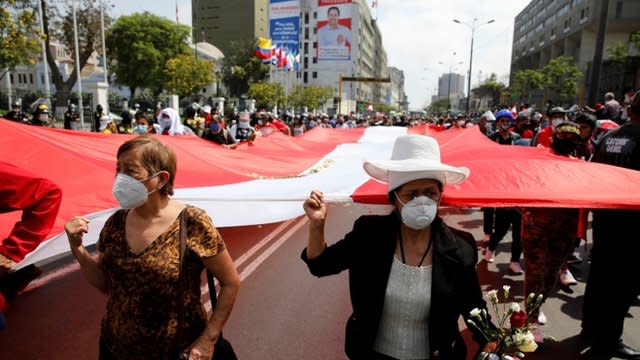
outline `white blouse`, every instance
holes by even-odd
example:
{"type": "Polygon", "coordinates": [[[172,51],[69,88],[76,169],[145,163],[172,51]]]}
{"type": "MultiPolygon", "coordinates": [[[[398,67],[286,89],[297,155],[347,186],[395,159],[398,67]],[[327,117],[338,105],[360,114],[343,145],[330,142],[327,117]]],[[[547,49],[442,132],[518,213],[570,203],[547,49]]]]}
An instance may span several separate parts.
{"type": "Polygon", "coordinates": [[[404,264],[394,256],[386,290],[382,314],[374,346],[374,351],[399,359],[428,359],[430,355],[429,342],[428,319],[430,310],[431,300],[432,266],[415,267],[404,264]]]}

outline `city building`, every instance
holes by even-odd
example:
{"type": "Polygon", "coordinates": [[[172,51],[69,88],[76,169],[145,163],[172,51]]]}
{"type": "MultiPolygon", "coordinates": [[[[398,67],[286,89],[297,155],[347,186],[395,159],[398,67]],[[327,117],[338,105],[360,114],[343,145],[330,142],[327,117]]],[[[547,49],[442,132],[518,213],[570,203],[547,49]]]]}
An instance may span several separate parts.
{"type": "MultiPolygon", "coordinates": [[[[580,91],[576,98],[578,102],[587,98],[590,81],[589,76],[594,54],[598,28],[598,19],[602,2],[598,0],[533,0],[515,18],[511,67],[511,76],[519,70],[541,68],[554,58],[561,56],[571,56],[585,76],[579,82],[580,91]]],[[[640,29],[640,0],[611,0],[610,4],[607,29],[603,55],[606,63],[609,54],[606,50],[618,42],[629,44],[631,33],[640,29]]],[[[602,75],[600,83],[599,98],[607,91],[617,90],[618,95],[622,95],[622,89],[612,89],[607,83],[607,74],[605,70],[602,75]]]]}
{"type": "Polygon", "coordinates": [[[213,44],[225,53],[229,53],[233,41],[252,41],[259,37],[268,37],[269,23],[269,0],[192,0],[192,27],[194,43],[205,42],[213,44]]]}
{"type": "Polygon", "coordinates": [[[342,60],[325,60],[319,57],[318,44],[318,21],[327,15],[318,12],[326,12],[326,8],[318,9],[318,0],[301,0],[301,70],[299,76],[299,82],[303,85],[314,84],[320,86],[332,86],[335,90],[336,98],[333,104],[329,104],[333,111],[344,113],[355,111],[361,111],[370,104],[385,103],[389,84],[372,82],[342,82],[342,98],[338,99],[341,76],[346,77],[371,78],[379,79],[390,77],[387,68],[387,55],[382,43],[382,35],[376,21],[371,15],[370,4],[364,0],[354,0],[349,6],[351,22],[351,41],[350,56],[342,60]]]}
{"type": "Polygon", "coordinates": [[[439,77],[438,84],[438,96],[442,98],[446,98],[450,95],[455,95],[459,97],[464,97],[465,87],[465,76],[460,74],[454,73],[446,73],[439,77]]]}
{"type": "Polygon", "coordinates": [[[460,102],[465,96],[465,76],[457,73],[446,73],[439,77],[438,84],[438,98],[443,99],[448,99],[450,104],[450,109],[458,111],[460,108],[460,102]]]}
{"type": "Polygon", "coordinates": [[[397,107],[404,111],[408,111],[408,104],[404,86],[405,84],[405,77],[403,71],[395,67],[388,67],[388,72],[391,82],[390,86],[388,87],[386,99],[385,103],[390,106],[397,107]]]}
{"type": "MultiPolygon", "coordinates": [[[[45,86],[44,67],[43,63],[39,58],[38,62],[32,65],[18,65],[11,73],[9,79],[12,91],[20,96],[21,94],[42,92],[46,91],[45,86]]],[[[50,48],[53,59],[59,70],[65,82],[75,69],[75,63],[72,57],[72,52],[63,44],[58,41],[52,40],[50,43],[50,48]]],[[[82,69],[82,78],[85,79],[98,72],[103,76],[104,71],[100,63],[99,57],[95,51],[82,69]]],[[[55,93],[55,87],[49,69],[49,80],[51,93],[55,93]]],[[[4,79],[0,84],[0,91],[7,90],[8,86],[4,79]]]]}

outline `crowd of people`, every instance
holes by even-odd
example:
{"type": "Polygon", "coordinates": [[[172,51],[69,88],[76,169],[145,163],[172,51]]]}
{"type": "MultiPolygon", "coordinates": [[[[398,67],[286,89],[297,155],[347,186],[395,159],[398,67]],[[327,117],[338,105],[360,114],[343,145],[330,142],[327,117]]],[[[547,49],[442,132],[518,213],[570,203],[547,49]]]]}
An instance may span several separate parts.
{"type": "MultiPolygon", "coordinates": [[[[152,114],[137,107],[124,111],[118,124],[98,105],[92,121],[93,130],[105,134],[138,134],[119,147],[113,192],[122,209],[110,217],[100,235],[97,258],[89,254],[82,244],[82,234],[88,232],[88,219],[76,216],[65,225],[71,249],[89,283],[109,296],[106,315],[101,327],[100,358],[160,358],[168,354],[186,354],[186,358],[210,358],[238,291],[239,278],[221,237],[204,211],[171,200],[176,172],[176,155],[154,135],[197,136],[230,148],[276,132],[286,136],[299,136],[316,127],[337,129],[373,126],[403,126],[428,125],[439,131],[475,127],[492,141],[504,146],[533,146],[547,149],[556,155],[618,166],[640,171],[640,91],[618,107],[610,93],[605,96],[604,115],[596,109],[563,108],[550,103],[542,111],[526,105],[499,108],[474,116],[443,114],[436,116],[411,116],[402,114],[277,116],[264,109],[253,113],[242,112],[226,118],[209,106],[191,105],[182,116],[173,108],[159,108],[152,114]],[[199,295],[199,274],[205,269],[216,275],[222,288],[219,301],[210,320],[205,317],[199,295]],[[161,310],[173,307],[171,297],[176,282],[186,282],[186,306],[185,335],[176,343],[177,312],[161,310]],[[177,250],[186,245],[186,258],[177,250]],[[146,338],[132,334],[156,334],[146,338]]],[[[366,216],[358,220],[346,238],[328,247],[324,240],[324,223],[328,212],[321,192],[314,190],[303,206],[310,221],[309,241],[301,257],[315,276],[326,276],[349,269],[354,313],[348,320],[346,351],[351,358],[465,358],[466,349],[458,331],[457,319],[475,308],[485,308],[475,271],[478,255],[471,234],[449,227],[437,216],[444,185],[464,181],[470,170],[441,164],[439,146],[435,139],[421,135],[408,135],[397,138],[390,161],[365,161],[364,168],[369,175],[388,184],[389,200],[396,211],[385,217],[366,216]],[[431,296],[407,293],[406,286],[418,283],[425,286],[418,290],[431,296]],[[448,271],[465,275],[449,279],[448,271]],[[375,238],[379,246],[364,245],[375,238]],[[453,258],[456,265],[442,265],[453,258]]],[[[574,249],[587,237],[588,209],[556,208],[485,208],[482,261],[494,262],[497,246],[511,228],[512,238],[509,272],[524,275],[524,293],[541,294],[546,300],[558,282],[565,287],[577,284],[568,267],[574,249]]],[[[625,314],[640,292],[640,282],[628,283],[618,275],[634,273],[634,257],[640,250],[633,226],[640,220],[640,212],[629,210],[593,210],[591,266],[584,299],[582,336],[596,351],[626,359],[640,359],[640,352],[621,342],[625,314]],[[619,295],[612,298],[602,295],[615,292],[619,295]]],[[[24,218],[0,247],[0,284],[22,258],[45,238],[52,216],[36,235],[34,228],[23,230],[30,218],[24,218]]],[[[50,126],[53,119],[46,104],[38,104],[31,119],[22,113],[19,104],[5,118],[38,126],[50,126]]],[[[78,129],[77,108],[71,103],[63,119],[65,129],[78,129]]],[[[57,214],[61,196],[59,189],[51,183],[53,201],[44,207],[57,214]]],[[[25,173],[3,164],[7,183],[20,184],[8,176],[25,178],[25,173]]],[[[547,320],[543,311],[528,312],[529,321],[543,326],[547,320]]],[[[477,339],[485,349],[488,345],[486,339],[477,339]]],[[[10,209],[20,209],[19,200],[10,209]]]]}

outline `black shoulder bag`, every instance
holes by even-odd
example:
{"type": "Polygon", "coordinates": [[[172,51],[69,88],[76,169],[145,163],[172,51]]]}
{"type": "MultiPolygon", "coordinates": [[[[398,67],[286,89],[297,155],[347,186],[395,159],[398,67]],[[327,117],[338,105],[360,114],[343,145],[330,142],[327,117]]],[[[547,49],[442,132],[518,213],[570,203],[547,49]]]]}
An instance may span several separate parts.
{"type": "MultiPolygon", "coordinates": [[[[180,215],[180,224],[179,239],[180,243],[179,256],[179,273],[177,297],[177,332],[173,348],[178,350],[171,352],[180,355],[176,357],[180,360],[188,358],[188,354],[181,349],[183,337],[184,315],[185,272],[184,269],[184,260],[186,253],[186,213],[184,210],[180,215]]],[[[232,346],[228,340],[224,339],[221,333],[214,347],[214,354],[213,359],[218,360],[238,360],[232,346]]],[[[216,292],[213,274],[208,270],[206,270],[207,283],[208,283],[212,311],[214,310],[217,302],[216,292]]]]}

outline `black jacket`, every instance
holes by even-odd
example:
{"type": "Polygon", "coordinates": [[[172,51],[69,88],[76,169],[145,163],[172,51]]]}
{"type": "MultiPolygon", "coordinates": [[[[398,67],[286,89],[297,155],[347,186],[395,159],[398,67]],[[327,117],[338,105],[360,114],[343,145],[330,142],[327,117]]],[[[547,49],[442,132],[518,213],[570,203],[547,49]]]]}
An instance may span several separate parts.
{"type": "MultiPolygon", "coordinates": [[[[350,359],[366,359],[370,357],[380,321],[388,279],[397,242],[397,235],[400,228],[400,220],[396,213],[385,216],[363,216],[356,220],[352,231],[346,235],[344,239],[328,247],[319,257],[309,260],[304,249],[302,257],[313,275],[320,277],[336,274],[348,269],[350,292],[353,313],[347,321],[345,350],[350,359]]],[[[483,299],[475,268],[476,251],[461,237],[453,232],[439,217],[432,225],[432,237],[434,244],[432,280],[431,309],[428,322],[431,359],[447,359],[464,360],[466,356],[466,347],[458,328],[458,320],[460,315],[467,317],[473,308],[487,308],[483,299]]],[[[481,341],[478,335],[474,334],[475,341],[481,341]]]]}

